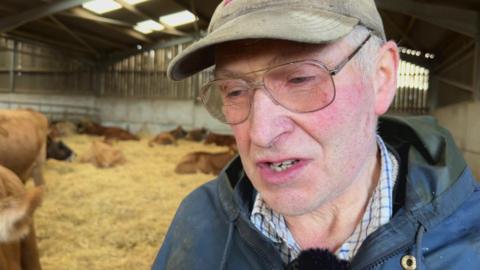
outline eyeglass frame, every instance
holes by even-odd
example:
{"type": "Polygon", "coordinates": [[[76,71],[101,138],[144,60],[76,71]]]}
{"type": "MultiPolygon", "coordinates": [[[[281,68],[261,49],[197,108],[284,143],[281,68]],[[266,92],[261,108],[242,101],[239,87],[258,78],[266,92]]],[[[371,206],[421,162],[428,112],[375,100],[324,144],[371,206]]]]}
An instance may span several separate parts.
{"type": "MultiPolygon", "coordinates": [[[[244,75],[248,75],[253,73],[264,72],[262,76],[262,80],[256,83],[253,83],[243,79],[237,78],[222,79],[218,79],[212,80],[208,82],[201,87],[201,96],[197,97],[197,100],[200,100],[209,112],[216,118],[222,122],[231,125],[236,125],[242,123],[247,120],[250,114],[251,108],[249,109],[248,113],[245,118],[237,123],[228,123],[228,121],[223,121],[214,116],[207,107],[205,98],[204,97],[205,89],[215,82],[226,80],[235,80],[235,79],[244,81],[247,85],[251,86],[248,90],[254,89],[254,91],[262,86],[265,88],[266,92],[273,102],[292,112],[301,113],[309,113],[321,110],[329,106],[335,100],[336,94],[336,87],[333,78],[336,75],[343,69],[349,61],[355,57],[355,56],[372,37],[372,33],[370,31],[368,35],[355,50],[351,53],[338,64],[334,68],[330,68],[320,61],[315,59],[309,59],[297,60],[276,65],[243,74],[244,75]],[[268,89],[265,87],[264,78],[264,74],[268,73],[269,71],[279,67],[302,62],[313,62],[318,65],[325,69],[328,73],[332,82],[333,88],[333,96],[330,102],[321,107],[320,108],[308,111],[303,111],[293,110],[286,107],[275,99],[268,89]]],[[[252,103],[250,99],[250,108],[252,103]]]]}

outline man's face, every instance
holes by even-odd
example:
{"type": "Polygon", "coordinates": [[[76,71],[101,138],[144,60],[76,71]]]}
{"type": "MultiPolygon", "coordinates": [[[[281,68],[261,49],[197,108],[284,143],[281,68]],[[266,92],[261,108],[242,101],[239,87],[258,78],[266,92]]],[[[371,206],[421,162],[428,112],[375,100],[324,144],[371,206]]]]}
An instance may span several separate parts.
{"type": "MultiPolygon", "coordinates": [[[[332,104],[321,110],[309,113],[294,113],[273,102],[262,87],[255,92],[249,117],[245,122],[231,126],[237,141],[239,151],[245,171],[254,186],[271,208],[285,215],[300,215],[311,212],[349,192],[349,188],[365,171],[368,161],[375,155],[376,147],[375,141],[376,115],[374,111],[375,96],[368,82],[365,84],[358,66],[350,62],[334,78],[336,89],[336,97],[332,104]],[[282,163],[284,168],[280,170],[271,165],[282,163]]],[[[244,74],[271,66],[296,60],[315,59],[324,63],[329,67],[335,66],[355,49],[343,42],[321,47],[284,41],[262,40],[253,42],[241,41],[222,45],[216,49],[216,77],[221,78],[228,78],[235,74],[244,74]]],[[[262,73],[253,73],[249,79],[261,81],[262,73]]]]}

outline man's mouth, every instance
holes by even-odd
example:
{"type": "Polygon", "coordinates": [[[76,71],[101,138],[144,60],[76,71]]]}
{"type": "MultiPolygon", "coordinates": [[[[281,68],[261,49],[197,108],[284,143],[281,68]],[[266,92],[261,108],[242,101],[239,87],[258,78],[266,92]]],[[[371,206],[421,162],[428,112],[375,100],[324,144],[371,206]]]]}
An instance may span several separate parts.
{"type": "Polygon", "coordinates": [[[286,160],[281,162],[277,162],[273,163],[274,162],[268,162],[269,167],[274,171],[277,172],[281,172],[286,170],[295,164],[299,162],[299,160],[295,159],[291,159],[293,160],[286,160]]]}

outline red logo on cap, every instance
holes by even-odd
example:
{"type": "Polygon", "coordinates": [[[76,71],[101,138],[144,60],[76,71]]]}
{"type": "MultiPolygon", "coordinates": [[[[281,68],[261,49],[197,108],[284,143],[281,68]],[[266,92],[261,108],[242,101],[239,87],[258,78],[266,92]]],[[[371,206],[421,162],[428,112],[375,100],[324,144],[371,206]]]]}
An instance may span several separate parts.
{"type": "Polygon", "coordinates": [[[229,4],[229,3],[233,1],[234,0],[224,0],[223,6],[224,5],[225,6],[229,4]]]}

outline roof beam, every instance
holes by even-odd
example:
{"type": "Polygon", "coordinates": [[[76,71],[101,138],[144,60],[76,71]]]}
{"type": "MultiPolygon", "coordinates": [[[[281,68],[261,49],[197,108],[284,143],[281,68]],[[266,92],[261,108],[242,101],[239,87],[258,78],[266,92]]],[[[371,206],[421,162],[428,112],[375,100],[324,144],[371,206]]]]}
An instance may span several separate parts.
{"type": "Polygon", "coordinates": [[[412,30],[414,25],[416,21],[416,18],[412,17],[411,17],[407,27],[405,31],[405,34],[408,36],[409,35],[411,30],[412,30]]]}
{"type": "Polygon", "coordinates": [[[402,30],[387,14],[383,14],[385,19],[386,23],[390,24],[395,30],[397,32],[401,35],[402,39],[406,40],[406,42],[410,45],[412,49],[420,50],[420,49],[418,45],[413,39],[409,37],[407,33],[402,30]]]}
{"type": "Polygon", "coordinates": [[[206,22],[209,22],[210,20],[211,19],[207,16],[199,12],[193,5],[194,4],[193,2],[195,1],[189,1],[189,3],[183,3],[186,1],[178,0],[174,0],[174,2],[178,4],[182,7],[190,11],[191,12],[200,19],[206,22]]]}
{"type": "Polygon", "coordinates": [[[58,20],[52,15],[48,17],[62,29],[86,48],[90,51],[96,55],[99,55],[98,51],[97,51],[84,40],[69,29],[68,27],[58,20]]]}
{"type": "MultiPolygon", "coordinates": [[[[153,16],[147,14],[139,9],[133,5],[130,4],[123,0],[116,0],[116,2],[120,3],[124,8],[137,15],[146,19],[149,19],[158,22],[158,18],[156,18],[153,16]]],[[[161,32],[165,33],[178,36],[184,36],[187,34],[174,28],[166,25],[162,25],[166,28],[161,32]]]]}
{"type": "MultiPolygon", "coordinates": [[[[121,43],[120,42],[112,41],[103,36],[76,31],[72,31],[73,33],[79,37],[83,38],[85,40],[89,40],[94,43],[102,43],[106,45],[114,48],[125,49],[129,48],[128,46],[121,43]]],[[[48,27],[53,28],[51,27],[60,28],[60,27],[59,26],[48,21],[42,20],[40,20],[35,23],[44,27],[48,27]]],[[[63,31],[64,29],[61,28],[63,31]]],[[[17,29],[15,32],[18,31],[17,29]]]]}
{"type": "Polygon", "coordinates": [[[410,0],[395,1],[387,0],[375,0],[378,8],[380,9],[408,15],[430,23],[470,37],[477,37],[480,33],[480,14],[476,11],[449,7],[428,3],[417,2],[410,0]]]}
{"type": "Polygon", "coordinates": [[[154,50],[156,49],[167,48],[172,47],[179,44],[183,44],[189,42],[191,42],[198,39],[199,37],[195,35],[191,35],[187,36],[179,37],[166,41],[162,40],[155,43],[144,47],[140,50],[134,49],[128,51],[113,53],[109,55],[104,63],[108,65],[109,64],[117,62],[121,60],[140,53],[144,51],[154,50]]]}
{"type": "Polygon", "coordinates": [[[449,79],[442,77],[438,77],[438,79],[439,81],[449,85],[457,88],[464,91],[472,93],[473,91],[473,87],[464,83],[459,82],[449,79]]]}
{"type": "Polygon", "coordinates": [[[454,53],[450,55],[447,59],[445,59],[440,63],[434,67],[433,72],[434,73],[438,73],[443,72],[455,66],[455,64],[462,60],[465,57],[461,57],[461,56],[466,54],[475,44],[473,40],[472,40],[459,49],[454,53]]]}
{"type": "Polygon", "coordinates": [[[100,23],[104,27],[108,29],[128,36],[139,41],[149,43],[153,41],[145,35],[137,31],[133,30],[133,25],[129,23],[118,20],[103,17],[95,15],[85,10],[78,8],[80,9],[74,9],[69,12],[65,12],[58,14],[61,15],[70,16],[74,17],[88,20],[100,23]],[[127,29],[120,27],[114,27],[113,25],[128,27],[127,29]]]}
{"type": "Polygon", "coordinates": [[[35,8],[27,10],[18,14],[13,14],[0,19],[0,32],[7,32],[29,22],[34,21],[47,16],[52,15],[58,12],[66,10],[82,4],[91,0],[60,0],[55,2],[51,3],[35,8]]]}
{"type": "Polygon", "coordinates": [[[88,20],[93,21],[98,23],[109,24],[126,27],[131,27],[135,26],[131,24],[120,20],[114,19],[109,18],[96,15],[82,8],[76,8],[63,12],[59,14],[58,15],[75,17],[88,20]]]}
{"type": "Polygon", "coordinates": [[[85,54],[86,53],[91,55],[91,52],[85,48],[76,46],[69,43],[61,42],[60,41],[47,38],[27,32],[18,30],[12,33],[5,35],[12,38],[29,42],[41,42],[41,43],[50,45],[59,49],[64,50],[68,49],[70,51],[74,51],[85,54]]]}

